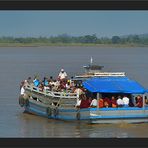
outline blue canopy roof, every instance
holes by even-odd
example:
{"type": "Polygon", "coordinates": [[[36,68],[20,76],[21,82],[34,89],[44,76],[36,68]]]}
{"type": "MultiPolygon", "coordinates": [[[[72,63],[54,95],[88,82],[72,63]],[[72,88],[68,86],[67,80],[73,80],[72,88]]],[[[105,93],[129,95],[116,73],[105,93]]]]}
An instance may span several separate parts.
{"type": "Polygon", "coordinates": [[[85,88],[91,92],[108,93],[126,93],[139,94],[143,94],[148,91],[147,90],[143,88],[140,84],[133,80],[128,79],[130,78],[124,77],[103,77],[99,78],[92,78],[88,79],[85,81],[83,83],[84,88],[85,88]]]}

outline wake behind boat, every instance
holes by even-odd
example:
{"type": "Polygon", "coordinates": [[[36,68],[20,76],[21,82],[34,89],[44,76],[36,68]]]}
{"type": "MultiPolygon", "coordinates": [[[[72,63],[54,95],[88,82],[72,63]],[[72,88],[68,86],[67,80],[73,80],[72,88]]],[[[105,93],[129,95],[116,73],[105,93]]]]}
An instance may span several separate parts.
{"type": "Polygon", "coordinates": [[[21,94],[19,98],[19,102],[20,106],[24,108],[25,111],[31,113],[53,119],[68,120],[78,120],[87,121],[91,123],[115,123],[124,122],[133,123],[144,122],[148,122],[148,108],[147,103],[148,103],[146,95],[148,91],[137,82],[128,78],[124,72],[102,72],[103,66],[99,66],[91,64],[85,67],[85,73],[70,79],[68,79],[67,74],[62,68],[57,80],[53,80],[53,78],[44,78],[42,82],[36,77],[32,81],[30,77],[22,83],[21,88],[21,94]]]}

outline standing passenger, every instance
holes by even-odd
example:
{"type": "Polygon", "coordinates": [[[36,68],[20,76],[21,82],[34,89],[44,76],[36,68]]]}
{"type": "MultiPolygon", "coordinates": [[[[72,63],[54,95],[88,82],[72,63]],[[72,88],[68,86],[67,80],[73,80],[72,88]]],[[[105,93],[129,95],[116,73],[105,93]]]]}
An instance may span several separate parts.
{"type": "Polygon", "coordinates": [[[67,79],[67,73],[63,70],[65,69],[61,69],[61,70],[58,76],[58,79],[62,81],[66,79],[67,79]]]}

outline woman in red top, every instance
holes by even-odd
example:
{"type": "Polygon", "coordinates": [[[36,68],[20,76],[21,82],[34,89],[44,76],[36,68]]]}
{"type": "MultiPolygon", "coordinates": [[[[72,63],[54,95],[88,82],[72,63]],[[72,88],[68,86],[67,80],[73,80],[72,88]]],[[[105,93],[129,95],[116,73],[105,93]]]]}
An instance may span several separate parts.
{"type": "Polygon", "coordinates": [[[111,102],[110,99],[106,97],[105,99],[104,97],[104,107],[106,107],[107,108],[111,106],[111,102]]]}
{"type": "Polygon", "coordinates": [[[117,106],[117,102],[114,96],[112,96],[111,100],[111,104],[113,108],[116,108],[117,106]]]}
{"type": "Polygon", "coordinates": [[[101,97],[99,100],[99,108],[103,108],[104,106],[104,101],[101,97]]]}

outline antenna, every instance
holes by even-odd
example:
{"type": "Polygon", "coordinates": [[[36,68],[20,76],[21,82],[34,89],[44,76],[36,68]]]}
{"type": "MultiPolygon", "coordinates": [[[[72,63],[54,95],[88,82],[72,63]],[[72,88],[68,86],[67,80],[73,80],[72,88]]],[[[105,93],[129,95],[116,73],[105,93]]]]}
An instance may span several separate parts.
{"type": "Polygon", "coordinates": [[[93,63],[93,59],[91,55],[90,64],[92,64],[93,63]]]}

